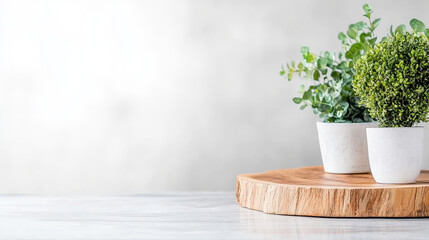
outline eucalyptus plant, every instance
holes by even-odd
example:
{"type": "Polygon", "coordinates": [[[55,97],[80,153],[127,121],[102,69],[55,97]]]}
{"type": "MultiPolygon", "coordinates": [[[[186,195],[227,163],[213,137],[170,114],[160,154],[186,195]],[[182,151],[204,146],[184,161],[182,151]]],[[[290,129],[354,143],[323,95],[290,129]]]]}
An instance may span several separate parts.
{"type": "Polygon", "coordinates": [[[376,45],[375,49],[371,50],[355,64],[356,75],[353,84],[354,89],[357,95],[361,98],[360,103],[366,106],[369,110],[371,117],[377,120],[380,127],[411,127],[416,123],[428,121],[429,103],[429,41],[428,39],[429,31],[421,21],[414,19],[409,22],[414,32],[407,32],[405,25],[401,25],[396,28],[395,32],[391,31],[391,37],[376,45]]]}
{"type": "Polygon", "coordinates": [[[373,12],[369,5],[363,5],[364,15],[366,22],[360,21],[350,25],[345,33],[341,32],[337,36],[342,45],[342,50],[336,53],[327,51],[317,54],[310,51],[308,47],[301,47],[302,60],[298,63],[292,61],[282,68],[280,74],[286,76],[289,81],[293,79],[296,75],[303,79],[310,79],[314,81],[308,86],[302,85],[300,92],[303,96],[293,98],[293,102],[301,105],[300,110],[305,109],[308,105],[312,108],[314,113],[318,115],[325,122],[335,122],[339,123],[350,122],[368,122],[372,121],[365,107],[359,105],[359,100],[353,91],[352,85],[352,81],[355,75],[353,67],[357,60],[364,56],[368,51],[374,47],[377,41],[374,31],[380,23],[380,18],[372,20],[371,16],[373,12]]]}

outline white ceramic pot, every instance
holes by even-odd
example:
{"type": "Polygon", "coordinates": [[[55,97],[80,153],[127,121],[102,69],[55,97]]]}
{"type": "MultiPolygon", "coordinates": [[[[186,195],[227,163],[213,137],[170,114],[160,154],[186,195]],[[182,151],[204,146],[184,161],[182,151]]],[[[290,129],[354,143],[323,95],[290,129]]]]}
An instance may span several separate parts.
{"type": "Polygon", "coordinates": [[[381,183],[401,184],[410,183],[414,183],[420,173],[422,163],[423,153],[424,127],[405,127],[403,128],[368,128],[367,130],[369,157],[371,171],[376,182],[381,183]]]}
{"type": "Polygon", "coordinates": [[[317,126],[321,153],[325,172],[332,173],[342,174],[365,173],[370,172],[370,168],[368,158],[367,140],[366,133],[366,129],[370,127],[377,128],[377,122],[365,123],[331,123],[317,122],[317,126]]]}

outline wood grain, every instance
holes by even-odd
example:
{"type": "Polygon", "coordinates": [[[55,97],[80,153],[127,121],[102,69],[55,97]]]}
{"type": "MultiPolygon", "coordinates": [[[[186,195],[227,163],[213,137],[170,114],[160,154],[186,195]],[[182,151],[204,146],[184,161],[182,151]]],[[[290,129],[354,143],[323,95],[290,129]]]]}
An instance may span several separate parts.
{"type": "Polygon", "coordinates": [[[362,174],[344,175],[325,173],[321,166],[271,171],[257,174],[243,174],[237,176],[236,199],[241,206],[252,209],[274,214],[334,217],[424,217],[429,216],[429,170],[423,170],[415,184],[394,185],[390,184],[377,184],[370,174],[362,174]]]}

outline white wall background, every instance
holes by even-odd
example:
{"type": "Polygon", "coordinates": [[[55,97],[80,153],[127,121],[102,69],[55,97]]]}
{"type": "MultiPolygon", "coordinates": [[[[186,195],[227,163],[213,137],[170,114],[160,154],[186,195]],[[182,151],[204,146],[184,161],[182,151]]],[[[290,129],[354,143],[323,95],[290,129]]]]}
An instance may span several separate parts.
{"type": "MultiPolygon", "coordinates": [[[[317,0],[235,1],[183,0],[153,1],[0,1],[0,193],[95,194],[123,194],[181,190],[233,190],[235,186],[235,174],[321,164],[315,124],[317,118],[309,111],[301,111],[291,100],[301,82],[289,83],[278,75],[281,64],[288,60],[299,59],[299,47],[306,44],[315,50],[338,50],[340,46],[336,36],[351,23],[363,19],[361,7],[364,1],[349,0],[321,1],[317,0]]],[[[390,24],[408,23],[414,16],[429,24],[429,1],[405,1],[379,0],[369,1],[375,10],[375,15],[383,18],[379,33],[386,33],[390,24]]],[[[429,150],[425,150],[425,167],[429,169],[429,150]]]]}

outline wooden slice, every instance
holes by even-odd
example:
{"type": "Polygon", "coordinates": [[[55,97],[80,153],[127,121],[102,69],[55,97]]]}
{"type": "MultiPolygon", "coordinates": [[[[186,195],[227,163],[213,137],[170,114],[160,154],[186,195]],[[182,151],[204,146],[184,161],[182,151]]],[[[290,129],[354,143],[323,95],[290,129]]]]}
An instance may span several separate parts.
{"type": "Polygon", "coordinates": [[[423,170],[415,184],[394,185],[390,184],[377,184],[371,174],[362,174],[344,175],[325,173],[322,167],[305,167],[293,169],[276,170],[257,174],[243,174],[237,176],[236,199],[241,206],[252,209],[275,214],[333,217],[424,217],[429,216],[429,170],[423,170]]]}

